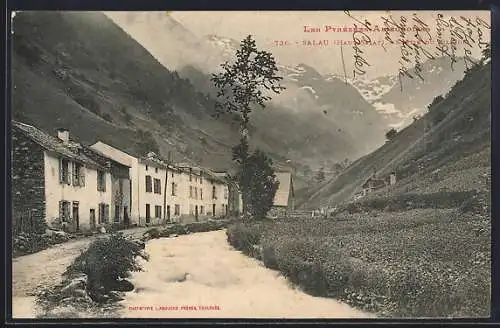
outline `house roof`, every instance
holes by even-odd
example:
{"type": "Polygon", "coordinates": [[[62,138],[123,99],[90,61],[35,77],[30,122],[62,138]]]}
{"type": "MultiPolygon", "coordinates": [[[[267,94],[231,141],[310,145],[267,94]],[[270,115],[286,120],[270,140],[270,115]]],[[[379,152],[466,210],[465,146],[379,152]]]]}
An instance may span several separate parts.
{"type": "Polygon", "coordinates": [[[370,183],[372,183],[372,186],[376,188],[378,187],[382,187],[386,185],[386,181],[383,179],[378,179],[371,177],[366,180],[366,181],[362,186],[363,188],[367,188],[370,183]]]}
{"type": "Polygon", "coordinates": [[[210,179],[220,183],[224,183],[225,181],[224,176],[219,176],[218,174],[207,168],[196,165],[194,165],[187,163],[182,163],[175,165],[178,167],[182,170],[187,170],[191,169],[195,171],[199,171],[201,175],[204,175],[210,179]]]}
{"type": "Polygon", "coordinates": [[[88,147],[83,146],[81,149],[84,154],[92,159],[98,163],[102,166],[109,167],[110,165],[114,165],[119,166],[126,168],[130,168],[130,166],[128,165],[123,164],[107,156],[101,152],[95,149],[88,147]]]}
{"type": "Polygon", "coordinates": [[[280,172],[276,172],[276,177],[279,182],[278,190],[276,192],[274,199],[273,206],[288,206],[290,193],[294,194],[292,176],[291,172],[286,172],[282,171],[280,172]]]}
{"type": "Polygon", "coordinates": [[[12,120],[12,128],[20,132],[45,149],[50,152],[56,153],[61,156],[84,164],[103,169],[105,168],[92,159],[80,152],[73,150],[71,146],[75,146],[76,143],[64,144],[63,141],[31,125],[30,125],[12,120]]]}
{"type": "Polygon", "coordinates": [[[139,159],[141,163],[151,165],[151,166],[166,169],[172,168],[165,160],[155,153],[151,152],[146,155],[139,158],[139,159]]]}

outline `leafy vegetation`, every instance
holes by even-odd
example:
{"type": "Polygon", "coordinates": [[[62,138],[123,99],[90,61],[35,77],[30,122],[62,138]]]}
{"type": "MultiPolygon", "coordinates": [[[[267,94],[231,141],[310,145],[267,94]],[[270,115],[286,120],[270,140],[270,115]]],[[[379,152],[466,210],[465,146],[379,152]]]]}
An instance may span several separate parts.
{"type": "Polygon", "coordinates": [[[490,221],[487,217],[460,213],[455,210],[416,209],[402,215],[397,213],[372,212],[368,214],[344,214],[336,219],[290,219],[275,222],[241,223],[227,228],[228,241],[236,248],[248,254],[262,259],[266,267],[279,270],[282,274],[311,294],[337,298],[362,309],[375,312],[381,316],[406,317],[489,316],[490,307],[490,221]]]}
{"type": "Polygon", "coordinates": [[[386,132],[385,136],[387,140],[390,140],[394,139],[394,138],[397,134],[398,133],[396,129],[395,128],[391,128],[388,132],[386,132]]]}
{"type": "Polygon", "coordinates": [[[73,263],[69,266],[64,274],[66,276],[70,276],[76,273],[83,273],[88,277],[86,289],[91,298],[96,301],[100,301],[103,295],[113,290],[117,290],[118,287],[125,278],[129,277],[131,272],[143,270],[137,261],[138,257],[148,260],[148,256],[144,251],[144,245],[125,237],[122,233],[114,233],[109,237],[101,238],[91,243],[88,249],[75,259],[73,263]]]}

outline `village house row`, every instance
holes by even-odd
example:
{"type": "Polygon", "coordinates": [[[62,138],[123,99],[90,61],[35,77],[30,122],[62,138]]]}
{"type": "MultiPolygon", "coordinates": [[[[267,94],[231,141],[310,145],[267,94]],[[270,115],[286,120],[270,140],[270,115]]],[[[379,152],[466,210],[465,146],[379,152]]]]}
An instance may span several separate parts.
{"type": "MultiPolygon", "coordinates": [[[[69,130],[59,128],[55,137],[31,125],[12,121],[12,215],[14,220],[32,220],[38,218],[45,219],[49,226],[74,232],[95,229],[101,226],[118,225],[123,227],[153,225],[168,223],[185,223],[230,215],[238,215],[242,207],[242,199],[236,185],[228,180],[225,172],[218,172],[186,164],[172,164],[151,152],[144,156],[134,156],[101,141],[89,146],[85,146],[70,139],[69,130]]],[[[280,185],[275,197],[273,211],[293,209],[293,190],[291,172],[277,172],[280,185]]]]}
{"type": "Polygon", "coordinates": [[[91,230],[103,225],[116,224],[126,226],[139,226],[160,224],[168,222],[190,222],[213,217],[223,217],[230,213],[238,213],[241,206],[241,197],[234,186],[229,185],[223,172],[213,172],[209,170],[182,164],[171,165],[154,153],[149,153],[142,157],[135,157],[100,141],[88,147],[70,140],[69,131],[64,129],[58,129],[58,139],[33,126],[13,121],[12,126],[12,214],[14,218],[31,219],[38,217],[45,219],[50,226],[56,228],[65,228],[70,231],[91,230]]]}

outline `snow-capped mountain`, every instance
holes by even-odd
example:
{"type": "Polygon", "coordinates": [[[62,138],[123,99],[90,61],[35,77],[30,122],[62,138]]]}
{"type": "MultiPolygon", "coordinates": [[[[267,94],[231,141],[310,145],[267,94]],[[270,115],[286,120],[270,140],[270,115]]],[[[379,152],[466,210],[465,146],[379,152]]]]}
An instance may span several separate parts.
{"type": "Polygon", "coordinates": [[[464,62],[459,58],[452,70],[450,58],[441,57],[434,59],[430,59],[423,63],[420,71],[421,79],[416,73],[414,68],[409,71],[413,78],[402,76],[400,81],[397,73],[380,77],[373,79],[365,79],[362,77],[358,79],[349,81],[363,96],[364,98],[374,106],[376,110],[386,118],[389,127],[393,127],[400,129],[410,124],[413,120],[414,116],[419,116],[426,112],[428,104],[437,96],[447,93],[456,82],[464,76],[465,66],[464,62]]]}
{"type": "Polygon", "coordinates": [[[373,103],[390,91],[396,84],[398,79],[396,75],[388,75],[380,77],[373,79],[367,79],[363,74],[359,78],[353,79],[349,79],[349,82],[358,89],[365,99],[371,103],[373,103]]]}
{"type": "MultiPolygon", "coordinates": [[[[442,58],[428,61],[422,64],[423,81],[417,77],[412,79],[402,78],[402,88],[396,72],[373,79],[359,78],[355,80],[347,79],[340,75],[322,73],[307,63],[295,65],[285,65],[276,58],[279,72],[284,78],[282,82],[287,89],[278,96],[273,96],[272,104],[274,112],[293,117],[294,122],[307,122],[309,127],[334,131],[331,137],[339,143],[344,143],[340,152],[346,153],[348,148],[356,149],[355,153],[361,154],[372,150],[383,143],[385,133],[389,127],[402,128],[412,122],[414,116],[424,112],[427,106],[435,96],[446,93],[453,84],[463,76],[463,63],[459,62],[455,63],[455,69],[451,71],[449,60],[442,58]]],[[[157,13],[141,13],[135,18],[129,14],[113,13],[108,15],[141,44],[167,68],[178,71],[181,76],[190,80],[198,91],[214,95],[210,74],[219,70],[222,63],[233,59],[240,42],[231,38],[217,35],[196,36],[170,16],[157,13]]],[[[258,113],[255,118],[255,123],[267,115],[267,122],[262,121],[258,124],[267,124],[271,119],[268,114],[258,113]]],[[[311,135],[311,146],[314,139],[311,135]]]]}

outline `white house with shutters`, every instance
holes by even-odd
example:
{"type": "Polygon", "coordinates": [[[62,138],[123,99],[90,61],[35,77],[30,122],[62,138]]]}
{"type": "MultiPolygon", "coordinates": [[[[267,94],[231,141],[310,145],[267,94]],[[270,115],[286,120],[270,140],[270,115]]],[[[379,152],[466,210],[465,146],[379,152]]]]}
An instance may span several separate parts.
{"type": "MultiPolygon", "coordinates": [[[[41,199],[38,203],[44,205],[36,212],[52,226],[73,231],[87,230],[93,228],[100,223],[105,223],[109,221],[112,195],[111,190],[111,174],[109,169],[99,164],[80,151],[80,145],[70,141],[69,130],[59,129],[57,138],[30,125],[13,121],[12,130],[14,146],[19,148],[20,144],[29,153],[23,158],[13,158],[13,167],[17,167],[17,161],[29,161],[31,166],[40,168],[40,172],[35,173],[27,171],[17,173],[14,177],[13,185],[31,181],[33,190],[43,190],[43,193],[23,196],[22,191],[15,193],[12,198],[32,197],[41,199]]],[[[23,202],[17,202],[21,205],[14,207],[21,207],[23,202]]]]}
{"type": "Polygon", "coordinates": [[[129,171],[131,184],[131,202],[130,211],[131,223],[139,226],[160,224],[170,221],[176,221],[175,219],[180,216],[180,209],[173,204],[171,198],[181,194],[182,185],[179,180],[179,176],[175,167],[167,164],[167,162],[154,153],[149,153],[144,157],[134,156],[101,141],[99,141],[90,147],[117,162],[130,167],[129,171]]]}
{"type": "Polygon", "coordinates": [[[209,171],[189,164],[182,164],[172,165],[154,153],[150,153],[142,157],[136,157],[106,143],[99,141],[90,147],[112,159],[130,167],[131,191],[132,204],[130,210],[132,221],[139,225],[154,225],[166,222],[176,222],[185,223],[215,217],[220,217],[226,215],[228,211],[228,187],[224,180],[209,171]]]}

